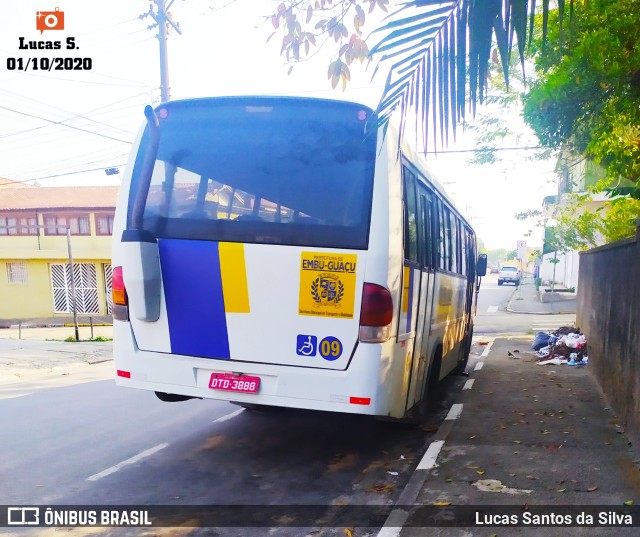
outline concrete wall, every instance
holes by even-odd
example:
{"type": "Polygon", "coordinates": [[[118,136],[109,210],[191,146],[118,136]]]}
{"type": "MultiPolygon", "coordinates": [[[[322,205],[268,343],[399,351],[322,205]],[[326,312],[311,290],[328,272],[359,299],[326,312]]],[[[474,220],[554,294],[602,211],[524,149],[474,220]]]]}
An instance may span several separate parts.
{"type": "Polygon", "coordinates": [[[577,303],[577,324],[587,336],[590,367],[629,436],[637,443],[640,438],[640,220],[636,237],[580,253],[579,289],[577,303]]]}
{"type": "MultiPolygon", "coordinates": [[[[579,252],[574,250],[567,252],[558,252],[557,257],[558,262],[555,271],[555,283],[563,286],[567,288],[578,288],[579,282],[579,252]]],[[[554,280],[554,264],[550,261],[554,259],[554,253],[544,254],[540,269],[540,274],[543,284],[550,283],[554,280]]]]}

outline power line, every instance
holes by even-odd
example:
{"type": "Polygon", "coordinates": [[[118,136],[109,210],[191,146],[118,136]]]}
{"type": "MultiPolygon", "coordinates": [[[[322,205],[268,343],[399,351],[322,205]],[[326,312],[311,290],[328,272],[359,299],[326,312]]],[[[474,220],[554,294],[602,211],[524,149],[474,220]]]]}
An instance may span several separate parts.
{"type": "Polygon", "coordinates": [[[104,170],[111,168],[118,168],[122,167],[126,165],[127,164],[121,164],[102,167],[71,172],[60,174],[51,175],[38,177],[25,180],[16,181],[12,181],[9,183],[0,183],[0,188],[4,186],[9,186],[17,183],[22,184],[31,182],[39,180],[42,180],[78,174],[104,170]]]}
{"type": "Polygon", "coordinates": [[[55,121],[39,116],[19,111],[8,107],[0,106],[0,108],[17,114],[26,116],[30,117],[68,128],[88,133],[97,136],[132,145],[133,141],[124,140],[86,129],[81,128],[66,124],[61,121],[55,121]]]}
{"type": "MultiPolygon", "coordinates": [[[[67,114],[72,114],[71,117],[61,120],[57,124],[63,124],[74,119],[83,119],[111,129],[117,130],[133,136],[133,134],[125,130],[96,120],[87,116],[99,110],[113,106],[120,103],[147,94],[145,93],[138,93],[136,95],[122,99],[108,105],[104,105],[83,114],[75,114],[72,112],[58,107],[54,107],[58,110],[67,114]]],[[[6,138],[42,129],[47,127],[50,125],[43,125],[41,126],[32,128],[8,133],[0,135],[0,138],[6,138]]],[[[12,95],[46,106],[50,109],[50,105],[39,100],[27,97],[5,90],[0,90],[1,93],[12,95]]]]}

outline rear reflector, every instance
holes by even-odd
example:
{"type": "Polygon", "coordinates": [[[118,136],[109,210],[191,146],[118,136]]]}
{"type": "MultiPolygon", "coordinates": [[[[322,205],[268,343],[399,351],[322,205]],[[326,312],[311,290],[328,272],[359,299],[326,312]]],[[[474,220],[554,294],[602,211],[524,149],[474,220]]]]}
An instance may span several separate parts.
{"type": "Polygon", "coordinates": [[[127,371],[119,370],[117,370],[117,376],[125,378],[131,378],[131,373],[127,371]]]}
{"type": "Polygon", "coordinates": [[[364,283],[360,320],[359,338],[361,342],[377,343],[386,341],[389,337],[390,330],[390,326],[393,316],[393,304],[390,292],[385,288],[379,285],[371,283],[364,283]]]}
{"type": "Polygon", "coordinates": [[[366,405],[370,405],[371,400],[370,398],[354,397],[350,397],[350,404],[366,405]]]}

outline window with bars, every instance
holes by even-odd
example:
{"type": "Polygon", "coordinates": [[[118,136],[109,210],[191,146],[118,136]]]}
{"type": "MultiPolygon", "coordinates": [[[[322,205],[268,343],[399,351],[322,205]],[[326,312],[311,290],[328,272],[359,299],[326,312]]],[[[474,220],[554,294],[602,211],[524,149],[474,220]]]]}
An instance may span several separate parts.
{"type": "Polygon", "coordinates": [[[0,215],[0,236],[13,235],[38,235],[37,220],[36,215],[3,214],[5,215],[0,215]]]}
{"type": "MultiPolygon", "coordinates": [[[[76,313],[95,314],[99,313],[99,307],[97,287],[96,265],[87,263],[74,263],[73,269],[76,309],[76,313]]],[[[51,264],[51,280],[55,313],[73,313],[73,299],[71,275],[68,264],[51,264]]]]}
{"type": "Polygon", "coordinates": [[[46,235],[66,235],[66,229],[69,225],[71,235],[90,235],[89,217],[87,213],[82,215],[46,215],[44,219],[46,235]]]}
{"type": "Polygon", "coordinates": [[[7,277],[8,283],[15,284],[24,284],[28,283],[28,275],[27,266],[26,262],[10,262],[6,264],[7,272],[7,277]]]}
{"type": "Polygon", "coordinates": [[[96,235],[112,235],[113,231],[114,214],[96,214],[96,235]]]}

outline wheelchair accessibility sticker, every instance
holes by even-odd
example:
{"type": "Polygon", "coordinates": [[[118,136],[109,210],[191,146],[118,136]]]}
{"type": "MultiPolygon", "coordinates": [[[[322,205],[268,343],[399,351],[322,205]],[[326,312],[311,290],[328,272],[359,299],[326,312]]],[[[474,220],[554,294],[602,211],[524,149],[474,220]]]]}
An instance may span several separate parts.
{"type": "Polygon", "coordinates": [[[299,334],[297,335],[296,354],[303,356],[315,356],[317,349],[317,336],[299,334]]]}
{"type": "Polygon", "coordinates": [[[318,352],[325,360],[332,361],[337,360],[342,354],[343,346],[338,338],[332,336],[324,337],[318,347],[318,340],[316,336],[303,334],[297,335],[296,350],[296,354],[303,356],[315,356],[318,352]]]}

